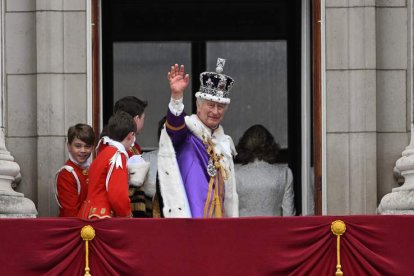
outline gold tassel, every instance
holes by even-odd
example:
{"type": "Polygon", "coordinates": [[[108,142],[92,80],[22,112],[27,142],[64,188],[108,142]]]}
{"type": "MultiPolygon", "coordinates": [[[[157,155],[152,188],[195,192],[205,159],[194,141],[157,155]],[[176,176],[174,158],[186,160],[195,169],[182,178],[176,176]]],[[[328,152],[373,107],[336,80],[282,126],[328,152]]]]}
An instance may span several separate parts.
{"type": "Polygon", "coordinates": [[[221,165],[220,160],[223,157],[216,154],[213,142],[209,139],[204,139],[204,143],[206,147],[206,151],[216,170],[220,171],[215,176],[211,176],[209,181],[207,198],[206,199],[204,210],[204,218],[209,217],[213,217],[213,211],[216,217],[223,217],[223,208],[221,198],[223,192],[224,186],[224,180],[228,178],[225,168],[221,165]],[[220,185],[221,189],[220,192],[216,189],[220,181],[220,185]],[[216,184],[214,190],[214,194],[212,197],[211,195],[213,188],[214,184],[216,184]],[[209,209],[210,204],[212,204],[212,208],[209,209]]]}
{"type": "Polygon", "coordinates": [[[208,188],[208,192],[205,204],[204,211],[204,218],[207,218],[209,216],[208,211],[208,207],[210,203],[211,199],[211,193],[213,186],[215,178],[211,177],[209,183],[208,188]]]}
{"type": "Polygon", "coordinates": [[[88,242],[92,240],[95,236],[95,231],[93,227],[89,225],[85,226],[84,226],[81,231],[81,236],[84,241],[85,241],[85,252],[86,250],[85,257],[85,276],[90,276],[92,275],[88,272],[90,271],[89,264],[89,251],[88,242]]]}
{"type": "Polygon", "coordinates": [[[332,222],[331,226],[331,230],[333,234],[337,236],[337,260],[336,271],[335,276],[343,276],[343,272],[341,271],[340,258],[340,236],[345,233],[346,229],[346,226],[344,222],[340,220],[335,220],[337,221],[332,222]]]}

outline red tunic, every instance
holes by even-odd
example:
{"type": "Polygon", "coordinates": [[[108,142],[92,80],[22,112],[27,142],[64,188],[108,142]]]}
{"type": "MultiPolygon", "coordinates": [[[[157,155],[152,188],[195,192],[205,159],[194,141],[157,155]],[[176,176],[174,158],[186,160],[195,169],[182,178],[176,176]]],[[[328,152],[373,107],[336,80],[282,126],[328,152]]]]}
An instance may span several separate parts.
{"type": "MultiPolygon", "coordinates": [[[[129,192],[130,203],[133,217],[152,217],[152,198],[145,195],[144,189],[142,186],[138,188],[130,187],[129,192]]],[[[97,155],[107,147],[111,144],[111,140],[108,136],[103,136],[100,140],[97,145],[96,150],[97,155]]],[[[142,152],[141,147],[137,143],[133,143],[135,144],[127,150],[128,157],[131,157],[135,155],[140,155],[142,152]]]]}
{"type": "Polygon", "coordinates": [[[88,186],[88,168],[82,168],[70,160],[67,160],[65,164],[56,174],[56,187],[55,194],[59,207],[59,217],[76,217],[79,211],[82,202],[86,199],[88,186]]]}
{"type": "Polygon", "coordinates": [[[89,185],[87,197],[80,211],[78,216],[85,219],[96,218],[119,217],[130,217],[131,215],[130,201],[128,195],[128,170],[126,164],[127,158],[125,150],[122,152],[112,145],[108,145],[101,150],[94,161],[91,164],[89,172],[89,185]]]}

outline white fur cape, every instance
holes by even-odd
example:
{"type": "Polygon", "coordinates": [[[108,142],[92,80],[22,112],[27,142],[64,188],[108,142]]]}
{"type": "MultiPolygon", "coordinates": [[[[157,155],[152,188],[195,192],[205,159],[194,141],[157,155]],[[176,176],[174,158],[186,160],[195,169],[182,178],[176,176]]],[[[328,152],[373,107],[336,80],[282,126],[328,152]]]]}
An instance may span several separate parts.
{"type": "MultiPolygon", "coordinates": [[[[180,173],[176,158],[175,151],[170,138],[164,127],[161,133],[159,146],[158,161],[158,172],[159,176],[161,193],[164,205],[163,212],[165,217],[177,217],[186,218],[191,217],[191,213],[185,189],[180,173]]],[[[228,178],[225,182],[225,191],[224,208],[226,217],[239,217],[238,197],[236,187],[234,169],[233,157],[236,153],[233,142],[230,136],[225,135],[221,126],[215,130],[212,137],[211,131],[200,121],[196,115],[185,116],[185,121],[186,125],[193,134],[200,139],[204,136],[211,140],[216,146],[215,150],[217,154],[223,154],[224,156],[221,163],[228,173],[228,178]]]]}

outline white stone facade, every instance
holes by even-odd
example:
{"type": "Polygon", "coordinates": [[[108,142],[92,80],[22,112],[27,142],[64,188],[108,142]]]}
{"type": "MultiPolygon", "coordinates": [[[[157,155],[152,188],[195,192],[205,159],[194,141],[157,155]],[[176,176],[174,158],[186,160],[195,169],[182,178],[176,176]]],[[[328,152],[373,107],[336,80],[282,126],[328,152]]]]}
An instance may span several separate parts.
{"type": "Polygon", "coordinates": [[[57,214],[57,205],[55,201],[53,190],[54,174],[67,158],[65,139],[68,127],[79,122],[87,122],[87,42],[86,30],[87,6],[86,0],[8,0],[2,1],[5,8],[5,20],[4,25],[5,39],[4,43],[6,84],[5,88],[6,110],[5,114],[6,128],[6,142],[7,148],[21,167],[22,180],[16,189],[35,202],[40,216],[53,216],[57,214]]]}
{"type": "MultiPolygon", "coordinates": [[[[382,197],[398,186],[393,175],[393,169],[403,150],[409,144],[410,136],[412,73],[411,67],[412,61],[412,0],[322,0],[325,59],[324,72],[326,77],[325,104],[324,109],[326,120],[326,164],[324,172],[326,181],[326,215],[374,214],[382,197]]],[[[86,122],[92,105],[87,101],[88,89],[87,59],[91,58],[87,53],[88,38],[87,31],[88,6],[86,0],[3,0],[5,11],[4,31],[5,71],[5,113],[6,145],[21,168],[22,181],[16,189],[35,202],[40,216],[54,216],[58,212],[53,193],[54,172],[63,164],[67,157],[65,142],[67,128],[78,122],[86,122]]]]}
{"type": "Polygon", "coordinates": [[[412,10],[410,1],[383,1],[365,0],[343,1],[325,0],[326,56],[326,121],[327,153],[326,160],[327,214],[333,215],[346,214],[374,214],[380,199],[398,185],[393,176],[393,169],[397,160],[409,142],[410,124],[410,94],[412,75],[409,49],[412,50],[410,21],[412,10]]]}

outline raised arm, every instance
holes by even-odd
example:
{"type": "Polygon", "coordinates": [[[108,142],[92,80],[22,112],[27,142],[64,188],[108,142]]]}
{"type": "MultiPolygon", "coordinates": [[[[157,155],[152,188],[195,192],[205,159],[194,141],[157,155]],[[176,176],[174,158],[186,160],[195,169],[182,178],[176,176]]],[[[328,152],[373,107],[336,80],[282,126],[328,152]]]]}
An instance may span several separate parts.
{"type": "Polygon", "coordinates": [[[188,87],[189,83],[189,75],[184,73],[184,65],[178,66],[178,64],[174,64],[176,65],[173,65],[168,73],[167,78],[169,82],[171,93],[171,98],[175,100],[178,100],[183,98],[184,90],[188,87]]]}
{"type": "Polygon", "coordinates": [[[184,73],[184,65],[178,66],[178,64],[173,65],[168,73],[167,78],[169,82],[171,93],[171,101],[170,101],[166,119],[166,129],[168,133],[171,138],[174,145],[176,145],[184,141],[187,134],[187,130],[185,126],[185,122],[184,117],[185,117],[183,101],[183,95],[185,90],[188,86],[189,82],[189,75],[184,73]]]}

